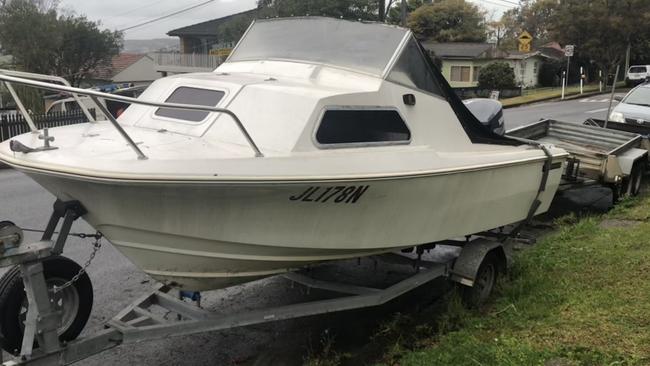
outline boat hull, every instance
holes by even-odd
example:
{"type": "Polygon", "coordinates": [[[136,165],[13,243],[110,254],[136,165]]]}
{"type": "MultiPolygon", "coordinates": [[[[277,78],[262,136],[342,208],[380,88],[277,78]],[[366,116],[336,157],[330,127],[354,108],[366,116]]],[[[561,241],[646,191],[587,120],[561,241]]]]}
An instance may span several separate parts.
{"type": "MultiPolygon", "coordinates": [[[[456,172],[366,179],[360,178],[335,181],[265,182],[140,182],[99,179],[28,170],[27,174],[61,200],[79,200],[88,210],[85,220],[102,233],[132,262],[159,281],[190,290],[217,289],[296,269],[316,262],[365,256],[475,233],[520,221],[526,218],[540,186],[544,160],[456,172]]],[[[546,212],[562,177],[560,167],[551,170],[537,213],[546,212]]]]}

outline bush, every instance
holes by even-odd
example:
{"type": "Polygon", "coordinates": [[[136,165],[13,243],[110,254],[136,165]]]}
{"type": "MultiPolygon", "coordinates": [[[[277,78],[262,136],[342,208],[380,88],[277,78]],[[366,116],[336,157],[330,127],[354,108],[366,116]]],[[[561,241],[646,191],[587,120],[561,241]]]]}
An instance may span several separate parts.
{"type": "Polygon", "coordinates": [[[540,86],[545,87],[552,87],[560,85],[561,76],[562,62],[556,61],[546,61],[541,64],[538,79],[540,86]]]}
{"type": "Polygon", "coordinates": [[[481,89],[497,90],[506,89],[511,89],[516,87],[514,70],[505,62],[495,62],[489,64],[483,68],[482,68],[478,78],[478,87],[481,89]]]}

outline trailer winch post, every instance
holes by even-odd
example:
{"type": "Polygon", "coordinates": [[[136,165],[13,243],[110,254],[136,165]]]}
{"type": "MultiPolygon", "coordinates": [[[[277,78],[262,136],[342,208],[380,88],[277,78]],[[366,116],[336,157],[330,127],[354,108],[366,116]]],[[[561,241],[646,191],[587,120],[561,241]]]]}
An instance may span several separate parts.
{"type": "Polygon", "coordinates": [[[21,350],[21,357],[28,358],[32,356],[34,341],[38,341],[39,347],[46,353],[50,353],[58,351],[61,346],[59,341],[57,332],[61,317],[61,312],[54,310],[53,303],[49,295],[43,271],[43,266],[42,262],[38,261],[20,265],[21,272],[29,306],[26,318],[22,345],[21,350]]]}

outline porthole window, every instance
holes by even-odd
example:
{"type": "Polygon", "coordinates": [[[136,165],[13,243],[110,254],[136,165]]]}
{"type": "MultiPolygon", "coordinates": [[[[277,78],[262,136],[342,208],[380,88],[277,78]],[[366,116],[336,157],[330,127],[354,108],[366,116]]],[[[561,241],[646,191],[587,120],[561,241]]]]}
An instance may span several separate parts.
{"type": "Polygon", "coordinates": [[[323,145],[346,144],[354,144],[407,143],[411,140],[411,134],[406,124],[397,110],[386,109],[382,110],[361,109],[357,110],[345,109],[334,109],[325,111],[319,127],[316,133],[316,139],[318,143],[323,145]]]}
{"type": "MultiPolygon", "coordinates": [[[[203,89],[188,87],[179,87],[173,91],[171,95],[166,99],[165,103],[189,104],[194,105],[215,107],[225,95],[224,91],[216,90],[203,89]]],[[[193,122],[199,122],[205,119],[210,112],[202,111],[187,110],[164,108],[159,108],[155,113],[156,116],[164,117],[193,122]]]]}

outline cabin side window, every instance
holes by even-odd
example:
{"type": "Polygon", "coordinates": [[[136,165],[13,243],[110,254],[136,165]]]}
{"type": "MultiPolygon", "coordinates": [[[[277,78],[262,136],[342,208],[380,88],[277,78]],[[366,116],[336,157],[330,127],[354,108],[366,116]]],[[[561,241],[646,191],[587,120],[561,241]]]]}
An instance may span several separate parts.
{"type": "Polygon", "coordinates": [[[392,143],[408,143],[411,138],[411,134],[406,124],[397,110],[383,109],[385,110],[370,110],[362,109],[358,110],[340,109],[326,110],[316,133],[316,141],[322,145],[349,144],[369,144],[392,143]]]}
{"type": "MultiPolygon", "coordinates": [[[[168,103],[187,104],[194,105],[215,107],[225,95],[224,91],[204,89],[189,87],[177,87],[172,93],[164,102],[168,103]]],[[[155,113],[156,116],[164,117],[193,122],[199,122],[205,119],[210,112],[202,111],[185,110],[165,108],[159,108],[155,113]]]]}

